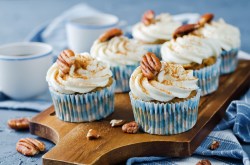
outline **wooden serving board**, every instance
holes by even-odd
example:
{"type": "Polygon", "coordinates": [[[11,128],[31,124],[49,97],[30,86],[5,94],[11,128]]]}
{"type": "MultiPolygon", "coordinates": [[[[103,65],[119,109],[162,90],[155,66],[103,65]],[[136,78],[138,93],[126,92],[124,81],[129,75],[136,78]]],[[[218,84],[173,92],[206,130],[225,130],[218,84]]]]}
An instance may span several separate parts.
{"type": "Polygon", "coordinates": [[[126,121],[130,121],[134,120],[130,101],[128,94],[116,94],[115,99],[115,112],[110,116],[104,120],[88,123],[70,123],[59,120],[55,115],[54,108],[52,107],[42,112],[33,118],[30,123],[30,129],[31,133],[50,140],[57,145],[43,156],[43,163],[56,165],[61,164],[119,164],[126,161],[128,158],[138,156],[171,156],[178,157],[191,155],[204,139],[213,129],[223,116],[225,111],[231,100],[235,99],[242,94],[249,88],[250,82],[250,61],[240,61],[238,68],[234,73],[220,77],[220,87],[215,93],[201,98],[199,109],[198,120],[195,126],[190,130],[180,134],[168,136],[151,135],[142,132],[135,134],[127,134],[122,132],[121,127],[112,128],[109,123],[111,119],[125,119],[126,121]],[[101,136],[100,139],[90,141],[86,139],[86,135],[89,129],[97,129],[101,136]]]}

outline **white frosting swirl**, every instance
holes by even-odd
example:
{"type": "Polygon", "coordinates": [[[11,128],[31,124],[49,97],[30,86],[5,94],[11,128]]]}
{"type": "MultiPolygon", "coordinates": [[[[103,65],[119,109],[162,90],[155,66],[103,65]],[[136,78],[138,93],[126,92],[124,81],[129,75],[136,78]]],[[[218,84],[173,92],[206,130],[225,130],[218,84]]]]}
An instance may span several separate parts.
{"type": "Polygon", "coordinates": [[[205,26],[198,31],[206,38],[211,38],[216,39],[219,43],[221,48],[222,48],[227,51],[228,51],[234,48],[239,48],[240,46],[240,32],[238,28],[228,24],[222,19],[221,18],[218,22],[213,21],[210,23],[205,24],[205,26]]]}
{"type": "Polygon", "coordinates": [[[101,42],[98,40],[95,41],[91,49],[91,56],[92,56],[104,62],[109,64],[111,66],[129,65],[133,65],[138,64],[142,57],[146,52],[140,44],[134,40],[128,39],[127,37],[121,36],[117,36],[108,41],[104,42],[101,42]]]}
{"type": "Polygon", "coordinates": [[[182,37],[178,37],[176,40],[172,39],[171,41],[167,42],[164,43],[161,48],[161,53],[163,61],[171,62],[179,64],[189,64],[193,62],[200,64],[202,63],[202,60],[208,58],[212,56],[219,56],[221,52],[221,49],[216,40],[195,36],[190,34],[182,37]]]}
{"type": "Polygon", "coordinates": [[[193,76],[193,71],[191,70],[186,70],[180,65],[176,64],[172,64],[165,62],[160,62],[162,63],[162,67],[159,73],[156,78],[157,79],[149,80],[142,74],[141,67],[138,67],[133,73],[130,79],[130,85],[131,91],[134,97],[138,98],[144,101],[148,101],[155,100],[163,102],[169,101],[175,98],[187,98],[193,90],[199,89],[198,88],[197,83],[198,79],[193,76]]]}
{"type": "Polygon", "coordinates": [[[132,32],[133,37],[136,39],[146,43],[153,43],[159,40],[169,40],[172,38],[172,34],[176,29],[177,28],[183,24],[181,23],[173,20],[172,16],[167,13],[163,13],[165,14],[161,14],[156,17],[156,23],[148,25],[148,26],[145,25],[141,22],[138,23],[133,27],[132,32]]]}
{"type": "Polygon", "coordinates": [[[76,55],[76,59],[75,64],[72,65],[69,73],[65,75],[59,74],[59,68],[55,62],[48,71],[47,74],[46,79],[48,82],[50,87],[51,87],[55,90],[61,93],[67,94],[78,93],[86,93],[91,91],[97,88],[98,87],[104,87],[109,83],[111,76],[112,78],[112,73],[108,65],[91,57],[88,53],[84,53],[82,54],[76,55]]]}

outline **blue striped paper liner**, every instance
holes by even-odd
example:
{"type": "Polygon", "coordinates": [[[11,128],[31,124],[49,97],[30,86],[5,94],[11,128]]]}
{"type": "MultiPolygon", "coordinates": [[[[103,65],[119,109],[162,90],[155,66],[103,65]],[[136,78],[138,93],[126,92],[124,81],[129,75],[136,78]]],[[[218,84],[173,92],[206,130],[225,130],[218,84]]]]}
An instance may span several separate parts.
{"type": "Polygon", "coordinates": [[[221,54],[221,59],[222,61],[221,60],[220,73],[221,75],[231,73],[235,71],[237,67],[238,62],[238,58],[237,57],[239,49],[235,48],[236,49],[230,49],[232,50],[228,51],[223,50],[221,54]]]}
{"type": "Polygon", "coordinates": [[[161,54],[161,50],[160,52],[162,44],[144,44],[143,47],[147,52],[152,52],[161,60],[162,59],[161,54]]]}
{"type": "Polygon", "coordinates": [[[200,97],[200,89],[198,89],[196,96],[181,102],[175,103],[162,103],[146,102],[139,99],[134,98],[131,92],[129,93],[131,101],[134,116],[135,120],[140,126],[143,131],[149,133],[149,134],[166,135],[178,134],[187,131],[193,127],[196,123],[198,114],[198,109],[200,97]]]}
{"type": "Polygon", "coordinates": [[[111,66],[110,68],[113,74],[113,76],[116,81],[115,93],[119,93],[128,92],[130,91],[129,82],[130,77],[135,69],[139,66],[139,62],[137,65],[133,65],[117,66],[111,66]]]}
{"type": "Polygon", "coordinates": [[[61,120],[69,122],[88,122],[102,119],[106,117],[111,114],[114,110],[114,94],[115,82],[114,80],[111,86],[107,87],[95,92],[93,92],[82,94],[63,94],[56,91],[50,87],[50,91],[54,106],[56,114],[57,117],[61,120]]]}
{"type": "Polygon", "coordinates": [[[198,86],[200,87],[201,91],[201,96],[204,96],[213,92],[217,90],[219,85],[219,81],[220,69],[221,59],[219,58],[218,57],[216,63],[212,65],[198,70],[194,70],[193,73],[194,76],[198,78],[198,86]]]}

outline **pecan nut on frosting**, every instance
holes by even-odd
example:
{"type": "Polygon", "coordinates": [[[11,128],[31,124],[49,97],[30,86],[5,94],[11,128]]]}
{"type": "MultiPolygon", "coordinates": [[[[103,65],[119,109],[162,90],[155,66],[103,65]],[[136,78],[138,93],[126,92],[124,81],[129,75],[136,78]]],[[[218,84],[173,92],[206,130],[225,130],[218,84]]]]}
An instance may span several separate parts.
{"type": "Polygon", "coordinates": [[[154,78],[159,72],[161,68],[161,63],[159,59],[158,59],[154,53],[150,52],[149,52],[145,54],[142,59],[141,64],[140,64],[143,75],[149,79],[149,80],[154,79],[154,78]]]}
{"type": "Polygon", "coordinates": [[[142,17],[142,23],[147,26],[155,22],[155,12],[153,10],[149,10],[145,12],[142,17]]]}
{"type": "Polygon", "coordinates": [[[109,30],[104,33],[99,37],[99,41],[101,42],[105,42],[111,39],[116,36],[121,36],[123,33],[121,29],[117,28],[113,28],[109,30]]]}
{"type": "Polygon", "coordinates": [[[34,155],[39,153],[40,151],[44,151],[45,149],[45,144],[42,142],[32,138],[23,138],[19,140],[16,145],[16,150],[20,153],[26,156],[34,156],[34,155]]]}
{"type": "Polygon", "coordinates": [[[176,39],[177,37],[181,37],[190,33],[199,28],[199,25],[197,24],[185,24],[187,25],[183,25],[176,29],[174,33],[173,34],[173,38],[176,39]]]}
{"type": "Polygon", "coordinates": [[[59,67],[59,68],[61,72],[61,73],[65,74],[69,73],[70,69],[70,67],[74,64],[75,60],[75,53],[71,50],[65,50],[63,51],[62,51],[58,57],[58,58],[56,62],[59,67]]]}
{"type": "Polygon", "coordinates": [[[207,23],[211,22],[213,20],[214,16],[212,13],[205,13],[207,14],[203,14],[199,20],[198,23],[200,26],[203,26],[207,23]]]}

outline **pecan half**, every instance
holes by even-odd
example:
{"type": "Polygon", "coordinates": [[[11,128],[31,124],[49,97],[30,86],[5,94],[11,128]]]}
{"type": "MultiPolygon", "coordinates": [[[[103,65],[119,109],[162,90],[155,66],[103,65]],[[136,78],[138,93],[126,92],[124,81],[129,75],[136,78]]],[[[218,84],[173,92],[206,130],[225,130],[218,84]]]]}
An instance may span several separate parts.
{"type": "Polygon", "coordinates": [[[138,124],[134,121],[127,123],[122,126],[122,131],[126,133],[133,134],[137,133],[137,132],[139,128],[138,124]]]}
{"type": "Polygon", "coordinates": [[[8,120],[8,126],[13,129],[18,130],[30,129],[29,128],[29,118],[18,118],[16,119],[12,119],[8,120]]]}
{"type": "Polygon", "coordinates": [[[207,14],[203,14],[199,20],[198,23],[200,26],[203,26],[207,23],[211,22],[213,20],[214,16],[212,13],[205,13],[207,14]]]}
{"type": "Polygon", "coordinates": [[[161,63],[159,59],[158,59],[154,53],[150,52],[149,52],[144,55],[140,64],[143,75],[149,79],[150,80],[154,78],[159,72],[161,68],[161,63]]]}
{"type": "Polygon", "coordinates": [[[153,10],[149,10],[145,12],[142,17],[142,20],[141,20],[143,24],[147,26],[151,24],[155,23],[155,12],[153,10]]]}
{"type": "Polygon", "coordinates": [[[62,51],[58,57],[57,61],[56,62],[59,67],[59,68],[61,72],[62,73],[66,74],[69,73],[70,69],[70,67],[74,64],[75,60],[75,53],[71,50],[65,50],[63,51],[62,51]]]}
{"type": "Polygon", "coordinates": [[[116,36],[121,36],[123,33],[121,29],[117,28],[113,28],[109,30],[104,33],[99,37],[99,41],[101,42],[105,42],[111,39],[116,36]]]}
{"type": "Polygon", "coordinates": [[[190,33],[199,28],[199,25],[197,24],[185,24],[187,25],[183,25],[176,29],[174,33],[173,34],[173,38],[176,39],[177,37],[181,37],[190,33]]]}
{"type": "Polygon", "coordinates": [[[100,136],[96,130],[92,129],[90,129],[87,134],[87,136],[86,136],[88,140],[98,139],[100,136]]]}
{"type": "Polygon", "coordinates": [[[42,142],[32,138],[23,138],[19,140],[16,145],[16,150],[20,153],[26,156],[34,156],[34,155],[39,153],[40,151],[44,151],[45,149],[45,144],[42,142]]]}
{"type": "Polygon", "coordinates": [[[209,160],[205,159],[204,159],[200,161],[195,165],[211,165],[211,162],[209,160]]]}
{"type": "Polygon", "coordinates": [[[114,119],[110,121],[111,127],[115,127],[122,126],[125,122],[125,120],[118,120],[114,119]]]}
{"type": "Polygon", "coordinates": [[[209,149],[212,150],[216,150],[220,145],[221,144],[217,141],[213,141],[210,146],[209,149]]]}

